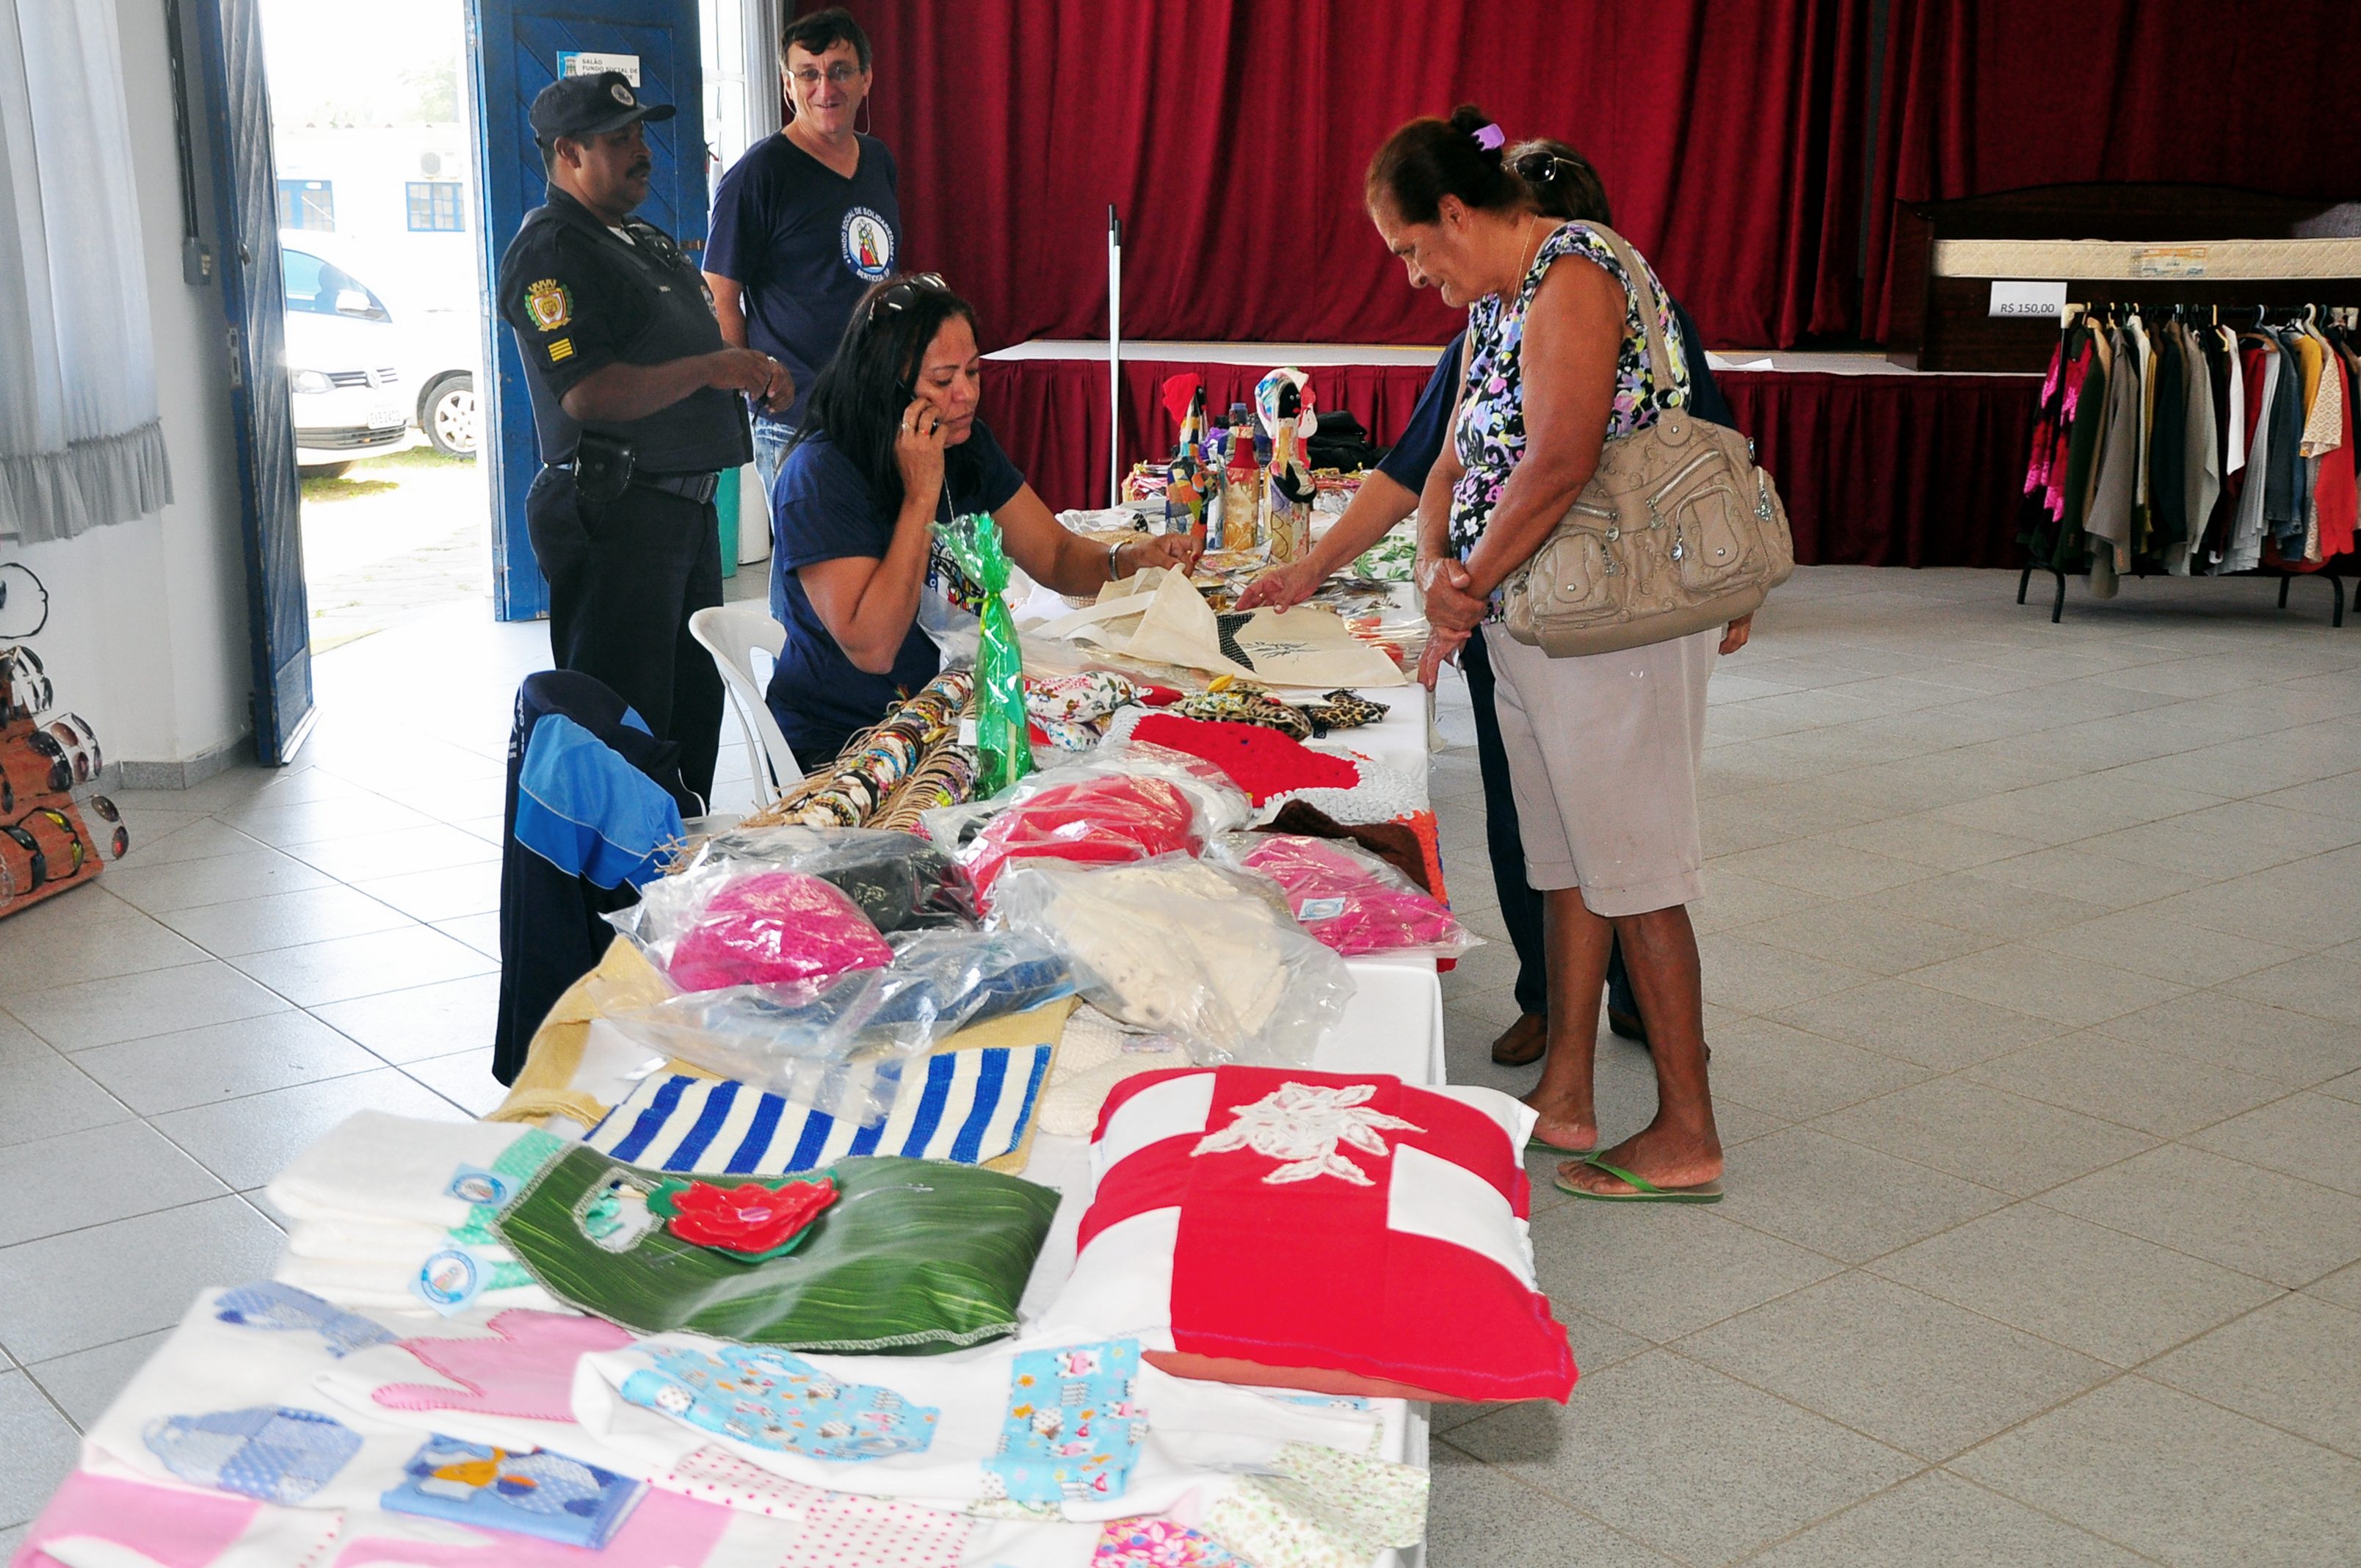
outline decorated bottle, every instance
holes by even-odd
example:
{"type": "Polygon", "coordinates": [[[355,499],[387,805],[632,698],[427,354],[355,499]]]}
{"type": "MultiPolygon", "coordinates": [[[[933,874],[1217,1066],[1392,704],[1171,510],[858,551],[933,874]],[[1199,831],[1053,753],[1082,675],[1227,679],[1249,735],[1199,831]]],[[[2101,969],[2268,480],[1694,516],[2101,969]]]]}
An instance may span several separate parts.
{"type": "Polygon", "coordinates": [[[1227,550],[1251,549],[1260,542],[1259,519],[1263,475],[1257,459],[1253,422],[1244,404],[1235,404],[1232,410],[1232,425],[1224,479],[1224,527],[1222,547],[1227,550]]]}

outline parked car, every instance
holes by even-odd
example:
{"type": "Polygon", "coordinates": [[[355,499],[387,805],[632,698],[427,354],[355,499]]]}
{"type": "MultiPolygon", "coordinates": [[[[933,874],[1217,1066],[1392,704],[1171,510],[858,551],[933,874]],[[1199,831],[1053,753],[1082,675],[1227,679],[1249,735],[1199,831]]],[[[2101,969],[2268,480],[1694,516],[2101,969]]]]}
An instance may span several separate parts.
{"type": "Polygon", "coordinates": [[[415,405],[415,424],[436,451],[446,456],[471,457],[478,452],[478,435],[476,393],[481,322],[473,304],[467,309],[429,308],[404,315],[398,323],[402,327],[402,353],[398,362],[418,390],[415,405]]]}
{"type": "Polygon", "coordinates": [[[321,236],[288,230],[280,235],[287,361],[299,471],[308,476],[342,474],[359,457],[401,447],[407,440],[411,409],[396,366],[398,340],[390,312],[377,294],[322,253],[321,236]]]}
{"type": "Polygon", "coordinates": [[[306,475],[339,475],[358,458],[404,446],[413,423],[437,451],[448,456],[474,456],[478,442],[475,397],[476,323],[464,311],[422,310],[399,318],[352,269],[352,259],[330,235],[291,230],[280,234],[288,357],[299,469],[306,475]]]}

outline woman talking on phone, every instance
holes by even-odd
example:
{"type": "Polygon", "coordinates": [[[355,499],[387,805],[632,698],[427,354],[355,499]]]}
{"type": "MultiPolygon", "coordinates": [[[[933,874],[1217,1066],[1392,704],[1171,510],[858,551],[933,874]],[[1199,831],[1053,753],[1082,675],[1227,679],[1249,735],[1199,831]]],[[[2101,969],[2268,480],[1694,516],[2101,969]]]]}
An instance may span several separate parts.
{"type": "Polygon", "coordinates": [[[1188,535],[1135,536],[1110,546],[1082,538],[1060,525],[979,418],[982,367],[972,308],[933,274],[892,277],[873,287],[857,305],[835,356],[815,381],[802,430],[784,458],[771,493],[774,556],[788,635],[765,697],[798,762],[808,772],[836,758],[846,741],[939,672],[940,655],[934,636],[973,618],[982,596],[932,538],[932,524],[961,514],[988,513],[999,523],[1009,559],[1031,577],[1063,594],[1082,596],[1149,566],[1193,567],[1200,547],[1188,535]]]}

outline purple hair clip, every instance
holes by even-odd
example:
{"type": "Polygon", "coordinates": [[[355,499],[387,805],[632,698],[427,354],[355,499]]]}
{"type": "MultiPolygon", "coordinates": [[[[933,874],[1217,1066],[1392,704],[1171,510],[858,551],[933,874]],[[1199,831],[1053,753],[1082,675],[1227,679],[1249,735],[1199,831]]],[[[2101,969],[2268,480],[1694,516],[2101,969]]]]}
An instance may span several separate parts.
{"type": "Polygon", "coordinates": [[[1488,124],[1470,133],[1474,140],[1480,148],[1487,151],[1494,151],[1501,148],[1505,141],[1504,134],[1497,124],[1488,124]]]}

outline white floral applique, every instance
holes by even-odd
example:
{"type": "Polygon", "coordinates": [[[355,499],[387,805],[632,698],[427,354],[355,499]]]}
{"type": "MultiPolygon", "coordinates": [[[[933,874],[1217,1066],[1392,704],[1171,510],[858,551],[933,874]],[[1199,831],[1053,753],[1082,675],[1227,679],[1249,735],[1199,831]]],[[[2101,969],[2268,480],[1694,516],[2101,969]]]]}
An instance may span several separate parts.
{"type": "Polygon", "coordinates": [[[1357,1185],[1374,1185],[1359,1165],[1337,1152],[1340,1141],[1382,1158],[1391,1151],[1379,1130],[1424,1131],[1408,1121],[1364,1106],[1378,1086],[1369,1083],[1326,1087],[1289,1082],[1255,1103],[1232,1108],[1233,1125],[1204,1136],[1191,1150],[1192,1157],[1249,1148],[1256,1153],[1285,1162],[1261,1178],[1268,1184],[1287,1184],[1330,1175],[1357,1185]]]}

